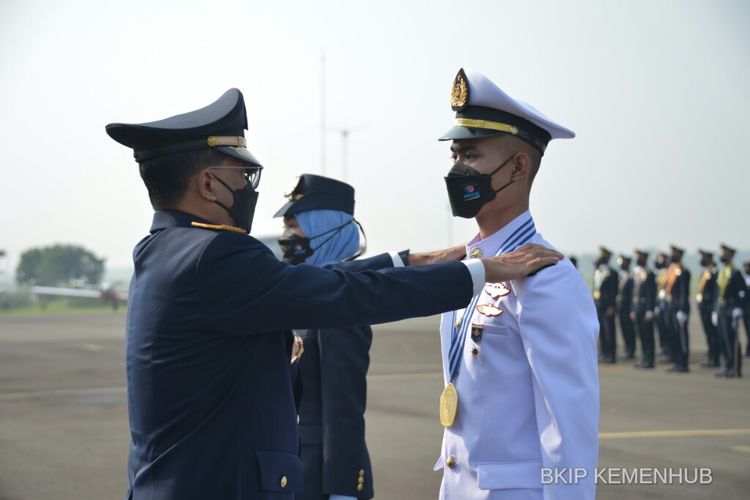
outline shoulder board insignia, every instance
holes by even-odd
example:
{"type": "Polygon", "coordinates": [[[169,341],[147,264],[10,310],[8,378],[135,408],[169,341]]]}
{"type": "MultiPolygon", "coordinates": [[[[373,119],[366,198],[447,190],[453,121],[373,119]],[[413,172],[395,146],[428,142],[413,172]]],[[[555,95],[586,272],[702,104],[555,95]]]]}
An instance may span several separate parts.
{"type": "Polygon", "coordinates": [[[190,226],[194,227],[204,229],[235,232],[243,234],[247,234],[246,230],[238,227],[227,225],[220,225],[210,224],[193,221],[190,226]]]}

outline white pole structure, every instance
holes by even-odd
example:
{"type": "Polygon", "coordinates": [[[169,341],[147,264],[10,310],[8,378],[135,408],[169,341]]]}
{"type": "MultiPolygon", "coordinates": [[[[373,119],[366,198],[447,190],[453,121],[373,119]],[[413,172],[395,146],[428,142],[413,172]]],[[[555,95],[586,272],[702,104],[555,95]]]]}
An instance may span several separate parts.
{"type": "Polygon", "coordinates": [[[320,140],[321,168],[322,175],[325,175],[326,171],[326,118],[325,114],[326,110],[325,65],[325,51],[321,50],[320,61],[320,140]]]}
{"type": "Polygon", "coordinates": [[[327,130],[340,133],[342,144],[341,146],[342,156],[342,181],[346,181],[348,173],[348,140],[351,133],[366,129],[369,125],[362,125],[355,127],[341,128],[331,127],[327,127],[327,130]]]}

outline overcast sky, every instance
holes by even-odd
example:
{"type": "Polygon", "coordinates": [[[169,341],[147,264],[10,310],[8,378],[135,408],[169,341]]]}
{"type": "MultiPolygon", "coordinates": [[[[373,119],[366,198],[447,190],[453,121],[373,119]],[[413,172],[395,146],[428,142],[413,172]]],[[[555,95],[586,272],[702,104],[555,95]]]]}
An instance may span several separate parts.
{"type": "MultiPolygon", "coordinates": [[[[304,172],[321,173],[320,122],[320,53],[326,53],[327,120],[332,127],[365,127],[350,134],[347,181],[357,188],[357,217],[367,229],[371,252],[393,248],[428,249],[469,240],[475,233],[474,222],[450,218],[443,178],[451,165],[449,144],[435,141],[450,125],[449,85],[460,66],[481,70],[511,95],[526,101],[577,133],[576,139],[551,142],[532,194],[532,212],[544,237],[566,252],[592,252],[600,242],[619,250],[678,243],[691,250],[725,241],[741,248],[750,247],[747,219],[750,182],[746,152],[750,123],[750,3],[741,1],[377,1],[74,1],[1,0],[0,5],[0,146],[2,150],[3,195],[0,199],[0,248],[9,252],[11,266],[25,248],[57,242],[80,243],[107,259],[109,266],[129,266],[132,247],[147,233],[153,213],[130,150],[107,138],[105,123],[148,121],[203,107],[232,86],[243,90],[249,116],[248,147],[265,166],[253,234],[277,233],[280,222],[272,218],[294,176],[304,172]]],[[[341,138],[333,132],[327,134],[327,175],[342,176],[341,138]]]]}

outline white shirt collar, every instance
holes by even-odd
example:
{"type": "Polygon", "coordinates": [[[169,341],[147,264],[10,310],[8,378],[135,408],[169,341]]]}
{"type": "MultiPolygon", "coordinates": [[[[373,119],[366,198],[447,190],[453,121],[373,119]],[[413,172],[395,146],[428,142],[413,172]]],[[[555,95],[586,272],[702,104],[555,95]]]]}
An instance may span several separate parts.
{"type": "Polygon", "coordinates": [[[481,239],[481,235],[477,234],[466,246],[466,251],[467,257],[492,257],[498,254],[501,250],[506,252],[513,248],[530,234],[534,234],[535,230],[533,219],[528,209],[515,218],[499,230],[485,239],[481,239]]]}

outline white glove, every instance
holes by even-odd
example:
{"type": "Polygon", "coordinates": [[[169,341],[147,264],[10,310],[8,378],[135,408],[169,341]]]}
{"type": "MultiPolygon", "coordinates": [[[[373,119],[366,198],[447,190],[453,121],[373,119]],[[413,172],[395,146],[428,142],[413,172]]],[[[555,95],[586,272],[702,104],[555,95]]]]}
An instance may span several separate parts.
{"type": "Polygon", "coordinates": [[[328,500],[357,500],[357,497],[338,495],[330,495],[328,500]]]}
{"type": "Polygon", "coordinates": [[[711,321],[714,326],[718,326],[718,314],[715,310],[711,315],[711,321]]]}
{"type": "Polygon", "coordinates": [[[644,317],[646,321],[650,321],[653,319],[654,315],[655,314],[651,311],[646,311],[644,317]]]}
{"type": "Polygon", "coordinates": [[[676,313],[676,317],[680,325],[680,326],[684,326],[687,321],[687,315],[684,311],[679,311],[676,313]]]}
{"type": "Polygon", "coordinates": [[[732,312],[732,318],[735,320],[737,320],[743,316],[743,312],[741,308],[737,307],[738,308],[734,308],[732,312]]]}

